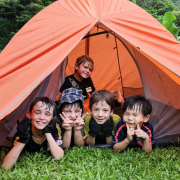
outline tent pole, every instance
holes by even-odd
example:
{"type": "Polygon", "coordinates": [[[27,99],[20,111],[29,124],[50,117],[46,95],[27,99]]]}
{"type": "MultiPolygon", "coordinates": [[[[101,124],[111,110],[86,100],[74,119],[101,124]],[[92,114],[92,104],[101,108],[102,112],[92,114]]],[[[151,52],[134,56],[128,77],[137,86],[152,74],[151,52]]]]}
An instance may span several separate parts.
{"type": "Polygon", "coordinates": [[[89,42],[90,40],[88,35],[90,34],[88,32],[87,38],[85,38],[85,56],[86,54],[89,58],[89,42]]]}
{"type": "Polygon", "coordinates": [[[117,42],[115,34],[114,33],[115,41],[115,45],[117,45],[113,48],[116,49],[117,55],[118,64],[120,76],[118,79],[118,80],[121,79],[122,91],[122,95],[124,98],[124,93],[123,84],[122,75],[120,67],[119,54],[118,49],[117,42]]]}

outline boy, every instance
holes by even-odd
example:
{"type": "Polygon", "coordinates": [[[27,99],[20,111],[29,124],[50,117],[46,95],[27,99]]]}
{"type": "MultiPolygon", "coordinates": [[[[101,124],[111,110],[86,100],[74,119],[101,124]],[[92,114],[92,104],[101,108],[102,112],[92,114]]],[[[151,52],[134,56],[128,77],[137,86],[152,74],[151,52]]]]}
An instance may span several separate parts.
{"type": "Polygon", "coordinates": [[[90,92],[90,94],[95,91],[95,89],[92,81],[90,77],[94,67],[94,63],[92,59],[89,57],[84,55],[79,57],[78,57],[75,64],[75,73],[71,75],[66,77],[65,80],[65,81],[61,87],[60,90],[61,94],[65,89],[72,87],[73,87],[81,91],[83,96],[84,100],[88,98],[90,92]]]}
{"type": "Polygon", "coordinates": [[[61,118],[63,122],[62,125],[62,126],[65,130],[64,135],[66,135],[66,137],[69,137],[64,141],[63,145],[68,149],[71,144],[71,146],[76,145],[80,145],[84,146],[84,142],[85,144],[83,137],[84,131],[84,126],[85,124],[83,118],[87,115],[85,114],[81,117],[84,108],[83,107],[83,97],[80,91],[75,88],[69,88],[65,90],[64,90],[61,95],[59,101],[59,106],[58,110],[61,118]]]}
{"type": "Polygon", "coordinates": [[[142,147],[142,151],[143,150],[147,152],[151,152],[152,150],[152,144],[154,144],[153,132],[153,128],[151,124],[148,121],[150,117],[150,115],[152,111],[152,106],[148,100],[146,100],[143,96],[137,95],[133,95],[135,96],[131,96],[126,99],[125,99],[122,110],[123,112],[123,120],[119,121],[117,125],[114,133],[113,146],[114,152],[120,151],[120,152],[124,150],[128,145],[132,145],[134,144],[142,147]]]}
{"type": "Polygon", "coordinates": [[[14,145],[10,152],[5,157],[3,162],[2,167],[8,169],[12,167],[17,160],[20,154],[23,149],[28,151],[31,152],[39,151],[42,146],[47,151],[49,148],[52,155],[55,159],[59,159],[64,156],[64,153],[62,143],[62,133],[58,123],[56,119],[52,119],[56,117],[57,109],[55,102],[50,99],[46,97],[38,97],[31,103],[30,108],[30,109],[26,114],[27,118],[26,118],[20,122],[18,119],[17,124],[18,124],[17,128],[17,132],[15,136],[14,145]]]}
{"type": "MultiPolygon", "coordinates": [[[[93,83],[91,77],[90,78],[92,72],[94,68],[94,63],[92,59],[89,57],[84,55],[79,57],[78,57],[75,64],[75,70],[74,74],[71,75],[66,77],[64,82],[60,89],[60,91],[56,97],[55,100],[58,101],[61,94],[65,89],[70,88],[72,87],[77,89],[82,93],[84,100],[89,98],[93,91],[94,93],[95,89],[95,88],[93,83]]],[[[84,111],[88,111],[88,106],[87,105],[87,110],[84,111]]],[[[87,103],[84,104],[88,104],[88,99],[87,101],[87,103]]],[[[86,109],[86,106],[85,107],[86,109]]]]}
{"type": "Polygon", "coordinates": [[[87,145],[104,144],[112,144],[112,139],[113,132],[116,126],[116,125],[120,119],[120,117],[114,114],[113,113],[113,109],[115,105],[115,100],[113,95],[111,92],[104,90],[99,90],[94,92],[90,98],[89,105],[89,107],[91,111],[85,118],[85,130],[84,128],[85,134],[84,138],[85,140],[87,145]]]}

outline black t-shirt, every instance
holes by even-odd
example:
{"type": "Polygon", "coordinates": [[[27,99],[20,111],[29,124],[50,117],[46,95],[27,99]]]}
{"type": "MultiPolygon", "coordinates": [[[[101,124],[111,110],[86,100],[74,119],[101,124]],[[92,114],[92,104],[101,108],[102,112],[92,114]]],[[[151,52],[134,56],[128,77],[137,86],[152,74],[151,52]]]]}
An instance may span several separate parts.
{"type": "MultiPolygon", "coordinates": [[[[32,129],[31,131],[31,126],[30,126],[28,131],[30,135],[30,140],[29,138],[28,144],[27,142],[23,150],[23,151],[34,152],[38,152],[42,148],[47,151],[49,150],[48,143],[46,137],[40,142],[38,142],[33,138],[32,129]]],[[[63,149],[65,149],[63,145],[62,146],[63,142],[62,137],[63,136],[63,132],[60,127],[59,123],[56,123],[56,128],[52,134],[52,136],[57,144],[63,149]]],[[[15,139],[13,145],[15,145],[19,138],[18,132],[17,132],[14,138],[15,139]]]]}
{"type": "Polygon", "coordinates": [[[78,81],[74,76],[74,74],[73,74],[69,76],[68,75],[65,79],[65,82],[63,84],[60,89],[60,92],[63,92],[64,90],[72,87],[82,91],[82,94],[84,98],[84,100],[88,98],[88,93],[90,93],[90,94],[95,91],[95,88],[93,83],[91,77],[87,78],[88,79],[83,79],[82,82],[78,81]]]}

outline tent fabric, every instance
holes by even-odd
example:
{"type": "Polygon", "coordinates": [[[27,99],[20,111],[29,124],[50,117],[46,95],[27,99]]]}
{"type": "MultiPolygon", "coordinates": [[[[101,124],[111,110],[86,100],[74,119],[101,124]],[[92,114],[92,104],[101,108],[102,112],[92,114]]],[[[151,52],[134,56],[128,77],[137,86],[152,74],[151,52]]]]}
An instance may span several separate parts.
{"type": "Polygon", "coordinates": [[[13,111],[4,118],[3,119],[1,124],[0,125],[0,135],[1,133],[0,140],[0,146],[11,146],[11,142],[10,144],[7,140],[7,137],[10,142],[12,140],[14,135],[17,131],[16,129],[17,125],[17,120],[19,119],[21,120],[25,118],[26,116],[26,112],[29,111],[29,107],[32,101],[37,97],[46,96],[52,99],[55,99],[55,94],[56,96],[57,91],[60,87],[64,81],[65,77],[65,71],[64,71],[67,65],[68,58],[65,58],[63,62],[48,76],[47,76],[43,82],[39,84],[23,102],[13,111]]]}
{"type": "Polygon", "coordinates": [[[165,29],[160,23],[149,14],[141,8],[127,0],[59,0],[48,6],[31,19],[12,39],[0,55],[0,115],[1,123],[4,128],[4,135],[8,132],[12,135],[14,131],[15,119],[22,119],[32,98],[44,95],[54,99],[64,79],[64,74],[69,75],[74,72],[74,66],[76,58],[84,54],[88,55],[94,60],[95,68],[91,76],[96,89],[106,89],[110,91],[114,89],[121,91],[125,98],[134,94],[140,94],[151,100],[153,105],[153,112],[150,121],[153,125],[157,142],[162,143],[169,142],[171,139],[176,140],[180,135],[179,131],[180,95],[180,45],[170,32],[165,29]],[[46,79],[51,76],[52,82],[46,79]],[[65,59],[68,55],[68,63],[66,68],[67,59],[65,59]],[[46,83],[46,88],[41,84],[46,83]],[[42,89],[36,93],[36,89],[42,89]],[[56,79],[54,83],[52,79],[56,79]]]}

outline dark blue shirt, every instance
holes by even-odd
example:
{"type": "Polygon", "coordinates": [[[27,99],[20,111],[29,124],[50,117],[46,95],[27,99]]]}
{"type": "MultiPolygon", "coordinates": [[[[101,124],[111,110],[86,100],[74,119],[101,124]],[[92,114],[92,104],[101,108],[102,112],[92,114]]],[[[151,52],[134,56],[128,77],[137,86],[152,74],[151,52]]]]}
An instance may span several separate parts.
{"type": "MultiPolygon", "coordinates": [[[[127,129],[126,125],[123,121],[122,119],[121,121],[119,121],[115,129],[113,139],[113,145],[117,143],[122,142],[127,136],[127,129]]],[[[152,125],[148,122],[144,123],[143,123],[142,127],[140,128],[149,135],[149,137],[151,145],[153,145],[154,144],[153,129],[152,125]]],[[[135,134],[133,137],[133,141],[130,143],[133,144],[138,145],[142,147],[143,145],[143,139],[138,137],[135,134]]]]}

